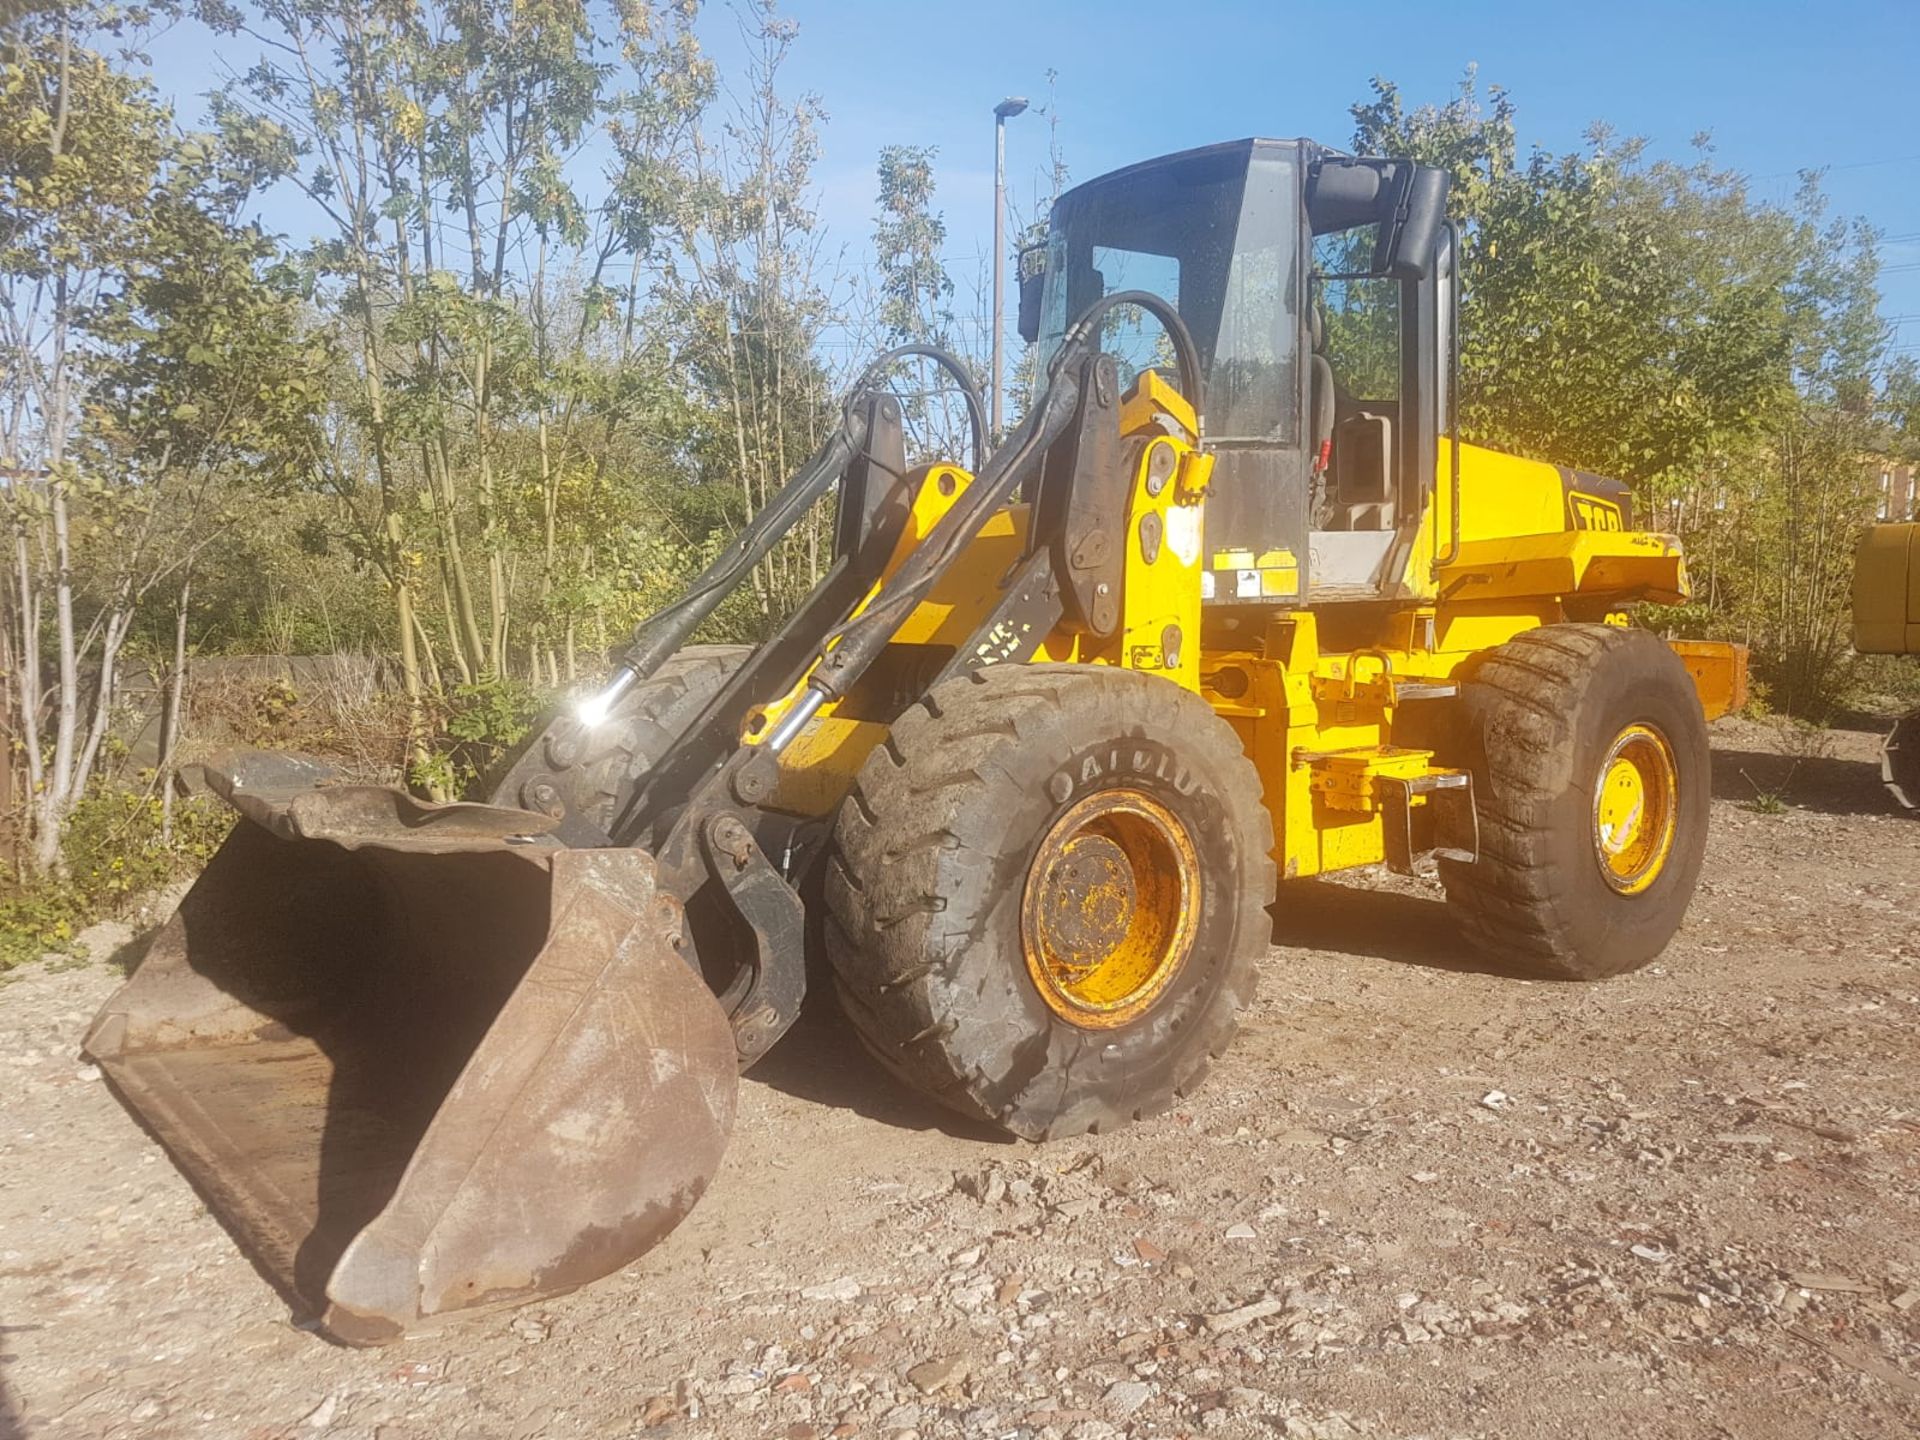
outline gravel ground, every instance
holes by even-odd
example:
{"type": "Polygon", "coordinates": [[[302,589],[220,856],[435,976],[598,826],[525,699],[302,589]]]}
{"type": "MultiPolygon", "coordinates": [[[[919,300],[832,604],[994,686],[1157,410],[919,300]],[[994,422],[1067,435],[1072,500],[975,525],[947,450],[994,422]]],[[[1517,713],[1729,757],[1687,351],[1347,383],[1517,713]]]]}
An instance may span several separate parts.
{"type": "Polygon", "coordinates": [[[829,1013],[813,1015],[748,1079],[728,1164],[687,1225],[631,1270],[560,1301],[470,1320],[377,1352],[340,1349],[303,1330],[75,1050],[87,1019],[118,981],[111,964],[27,969],[0,992],[0,1434],[34,1436],[408,1437],[671,1436],[1263,1436],[1912,1436],[1920,1426],[1920,819],[1898,815],[1878,789],[1868,732],[1836,731],[1831,754],[1784,758],[1773,728],[1733,721],[1716,728],[1716,803],[1706,876],[1686,927],[1662,963],[1622,980],[1586,987],[1525,982],[1463,951],[1431,886],[1373,878],[1285,887],[1264,992],[1233,1051],[1187,1109],[1111,1136],[1038,1148],[994,1141],[890,1090],[829,1013]],[[1785,814],[1750,806],[1792,771],[1785,814]]]}

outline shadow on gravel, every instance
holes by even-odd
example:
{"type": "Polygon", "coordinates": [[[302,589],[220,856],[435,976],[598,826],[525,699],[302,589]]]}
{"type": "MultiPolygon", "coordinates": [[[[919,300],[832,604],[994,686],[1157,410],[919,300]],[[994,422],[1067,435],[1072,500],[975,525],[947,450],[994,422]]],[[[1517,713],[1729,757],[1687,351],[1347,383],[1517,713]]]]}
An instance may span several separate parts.
{"type": "MultiPolygon", "coordinates": [[[[0,1440],[28,1440],[23,1414],[3,1373],[0,1373],[0,1440]]],[[[11,1331],[38,1327],[0,1325],[0,1344],[4,1344],[4,1336],[11,1331]]],[[[0,1366],[14,1358],[11,1354],[0,1353],[0,1366]]]]}
{"type": "Polygon", "coordinates": [[[112,951],[106,958],[106,963],[115,969],[123,978],[131,976],[145,958],[164,925],[163,921],[152,924],[112,951]]]}
{"type": "Polygon", "coordinates": [[[1761,751],[1715,749],[1712,756],[1713,794],[1716,799],[1752,806],[1762,795],[1778,795],[1791,807],[1831,815],[1906,814],[1884,787],[1877,762],[1825,756],[1797,757],[1761,751]]]}
{"type": "Polygon", "coordinates": [[[1829,714],[1825,722],[1828,730],[1858,733],[1873,737],[1876,742],[1884,737],[1892,727],[1901,711],[1896,709],[1886,713],[1843,708],[1829,714]]]}
{"type": "Polygon", "coordinates": [[[809,975],[809,994],[800,1018],[765,1058],[756,1064],[744,1078],[818,1105],[848,1110],[894,1127],[916,1130],[936,1129],[960,1139],[1014,1145],[1014,1137],[984,1124],[972,1122],[929,1101],[889,1075],[869,1056],[822,979],[809,975]]]}
{"type": "Polygon", "coordinates": [[[1534,978],[1475,949],[1461,936],[1441,900],[1384,890],[1368,889],[1311,879],[1282,883],[1273,910],[1273,944],[1367,957],[1424,968],[1518,979],[1534,978]]]}

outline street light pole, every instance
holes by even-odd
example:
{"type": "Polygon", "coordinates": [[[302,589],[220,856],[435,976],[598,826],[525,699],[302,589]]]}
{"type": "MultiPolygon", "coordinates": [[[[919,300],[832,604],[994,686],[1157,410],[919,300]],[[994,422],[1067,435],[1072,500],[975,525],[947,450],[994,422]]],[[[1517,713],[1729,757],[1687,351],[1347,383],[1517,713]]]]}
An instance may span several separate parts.
{"type": "Polygon", "coordinates": [[[1005,120],[1023,113],[1029,106],[1025,97],[1007,97],[995,107],[995,164],[993,236],[993,286],[992,309],[990,431],[996,439],[1002,431],[1002,398],[1004,387],[1004,310],[1005,142],[1005,120]]]}

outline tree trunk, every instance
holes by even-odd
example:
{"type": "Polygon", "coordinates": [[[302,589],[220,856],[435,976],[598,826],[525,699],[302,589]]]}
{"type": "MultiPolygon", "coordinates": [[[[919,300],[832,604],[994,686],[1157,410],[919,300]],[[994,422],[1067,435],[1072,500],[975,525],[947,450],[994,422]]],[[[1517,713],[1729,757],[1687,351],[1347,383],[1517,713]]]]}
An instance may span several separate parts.
{"type": "Polygon", "coordinates": [[[183,703],[186,673],[187,636],[191,580],[190,572],[182,582],[176,605],[173,657],[163,712],[158,774],[161,790],[161,836],[163,845],[171,846],[175,785],[176,756],[182,731],[183,703]]]}
{"type": "Polygon", "coordinates": [[[395,557],[394,576],[395,622],[400,646],[403,686],[407,701],[407,724],[406,757],[409,769],[424,764],[428,757],[425,730],[420,660],[415,631],[416,622],[413,592],[407,575],[399,514],[390,512],[388,519],[388,542],[395,557]]]}

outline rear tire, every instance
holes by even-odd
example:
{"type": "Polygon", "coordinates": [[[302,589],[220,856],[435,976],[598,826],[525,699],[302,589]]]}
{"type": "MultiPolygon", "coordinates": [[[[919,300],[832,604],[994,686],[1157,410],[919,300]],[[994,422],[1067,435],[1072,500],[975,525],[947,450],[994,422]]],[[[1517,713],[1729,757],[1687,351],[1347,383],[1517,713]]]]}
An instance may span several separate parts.
{"type": "Polygon", "coordinates": [[[1596,979],[1636,970],[1660,955],[1680,925],[1695,889],[1704,855],[1710,793],[1710,764],[1705,720],[1691,679],[1670,648],[1650,632],[1593,624],[1562,624],[1531,630],[1482,658],[1462,685],[1454,762],[1471,769],[1480,837],[1478,862],[1439,864],[1450,907],[1468,939],[1529,972],[1547,978],[1596,979]]]}
{"type": "Polygon", "coordinates": [[[827,946],[843,1008],[865,1045],[889,1071],[953,1110],[1033,1140],[1103,1130],[1167,1108],[1193,1088],[1233,1035],[1270,937],[1272,831],[1257,773],[1232,729],[1200,699],[1161,679],[1104,667],[1009,664],[947,681],[906,711],[866,762],[839,814],[826,868],[827,946]]]}

